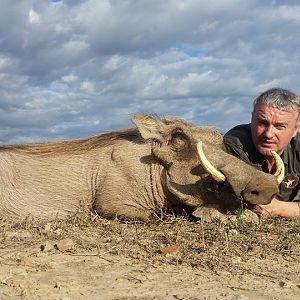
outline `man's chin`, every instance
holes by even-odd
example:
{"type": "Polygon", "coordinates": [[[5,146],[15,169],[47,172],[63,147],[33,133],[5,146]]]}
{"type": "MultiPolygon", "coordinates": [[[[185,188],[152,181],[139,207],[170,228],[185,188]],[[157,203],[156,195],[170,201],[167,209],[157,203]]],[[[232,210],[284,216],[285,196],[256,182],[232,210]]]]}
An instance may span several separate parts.
{"type": "Polygon", "coordinates": [[[258,150],[262,155],[267,156],[272,156],[271,151],[274,149],[267,147],[263,147],[259,146],[258,149],[258,150]]]}

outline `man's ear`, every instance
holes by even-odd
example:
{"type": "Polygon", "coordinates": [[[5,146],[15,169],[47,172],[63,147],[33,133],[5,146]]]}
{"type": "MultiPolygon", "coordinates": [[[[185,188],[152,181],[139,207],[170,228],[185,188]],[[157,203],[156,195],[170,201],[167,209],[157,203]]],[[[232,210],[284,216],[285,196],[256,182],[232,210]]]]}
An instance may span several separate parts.
{"type": "Polygon", "coordinates": [[[252,112],[251,114],[250,127],[252,131],[254,117],[254,112],[252,112]]]}
{"type": "Polygon", "coordinates": [[[300,120],[298,120],[296,124],[296,126],[293,136],[294,138],[296,136],[300,127],[300,120]]]}
{"type": "Polygon", "coordinates": [[[132,122],[136,125],[143,138],[146,140],[150,139],[155,140],[161,142],[163,142],[163,134],[165,131],[167,126],[164,122],[157,118],[152,117],[152,116],[140,114],[141,115],[136,115],[132,118],[132,122]]]}

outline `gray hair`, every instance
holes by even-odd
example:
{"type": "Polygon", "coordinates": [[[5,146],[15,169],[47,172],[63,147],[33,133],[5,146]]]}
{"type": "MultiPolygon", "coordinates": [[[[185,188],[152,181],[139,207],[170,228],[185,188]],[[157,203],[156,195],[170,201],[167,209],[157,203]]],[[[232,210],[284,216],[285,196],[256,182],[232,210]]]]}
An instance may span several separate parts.
{"type": "Polygon", "coordinates": [[[253,105],[254,109],[256,104],[265,104],[281,110],[287,110],[293,106],[293,105],[297,107],[298,113],[298,120],[300,117],[300,100],[296,94],[288,90],[280,88],[271,88],[260,95],[254,100],[253,105]]]}

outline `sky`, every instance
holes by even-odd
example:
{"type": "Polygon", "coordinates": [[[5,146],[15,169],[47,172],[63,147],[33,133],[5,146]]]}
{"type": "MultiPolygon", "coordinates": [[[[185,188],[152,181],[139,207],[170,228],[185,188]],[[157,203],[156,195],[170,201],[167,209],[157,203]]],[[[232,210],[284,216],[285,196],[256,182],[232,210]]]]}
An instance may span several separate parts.
{"type": "Polygon", "coordinates": [[[253,99],[267,89],[274,87],[287,88],[300,95],[300,2],[285,0],[162,0],[64,0],[60,1],[40,0],[1,0],[0,21],[0,144],[11,143],[24,143],[49,140],[76,139],[133,126],[131,119],[133,115],[141,113],[164,117],[169,116],[182,118],[198,125],[213,125],[223,133],[238,124],[250,122],[253,99]]]}

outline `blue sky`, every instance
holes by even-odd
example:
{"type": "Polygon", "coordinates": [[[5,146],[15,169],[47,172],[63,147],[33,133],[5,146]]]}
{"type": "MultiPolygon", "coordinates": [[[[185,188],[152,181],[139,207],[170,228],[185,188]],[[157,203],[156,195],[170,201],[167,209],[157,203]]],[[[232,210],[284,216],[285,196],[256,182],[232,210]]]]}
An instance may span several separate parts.
{"type": "Polygon", "coordinates": [[[2,0],[0,15],[0,143],[15,143],[80,138],[111,130],[132,127],[131,118],[134,114],[141,113],[179,117],[200,125],[214,125],[223,133],[236,124],[249,122],[253,99],[266,89],[273,87],[284,87],[300,94],[299,78],[300,60],[299,52],[300,34],[300,5],[298,1],[254,0],[250,1],[234,0],[164,0],[88,0],[84,1],[76,0],[49,1],[45,0],[26,0],[20,1],[2,0]]]}

